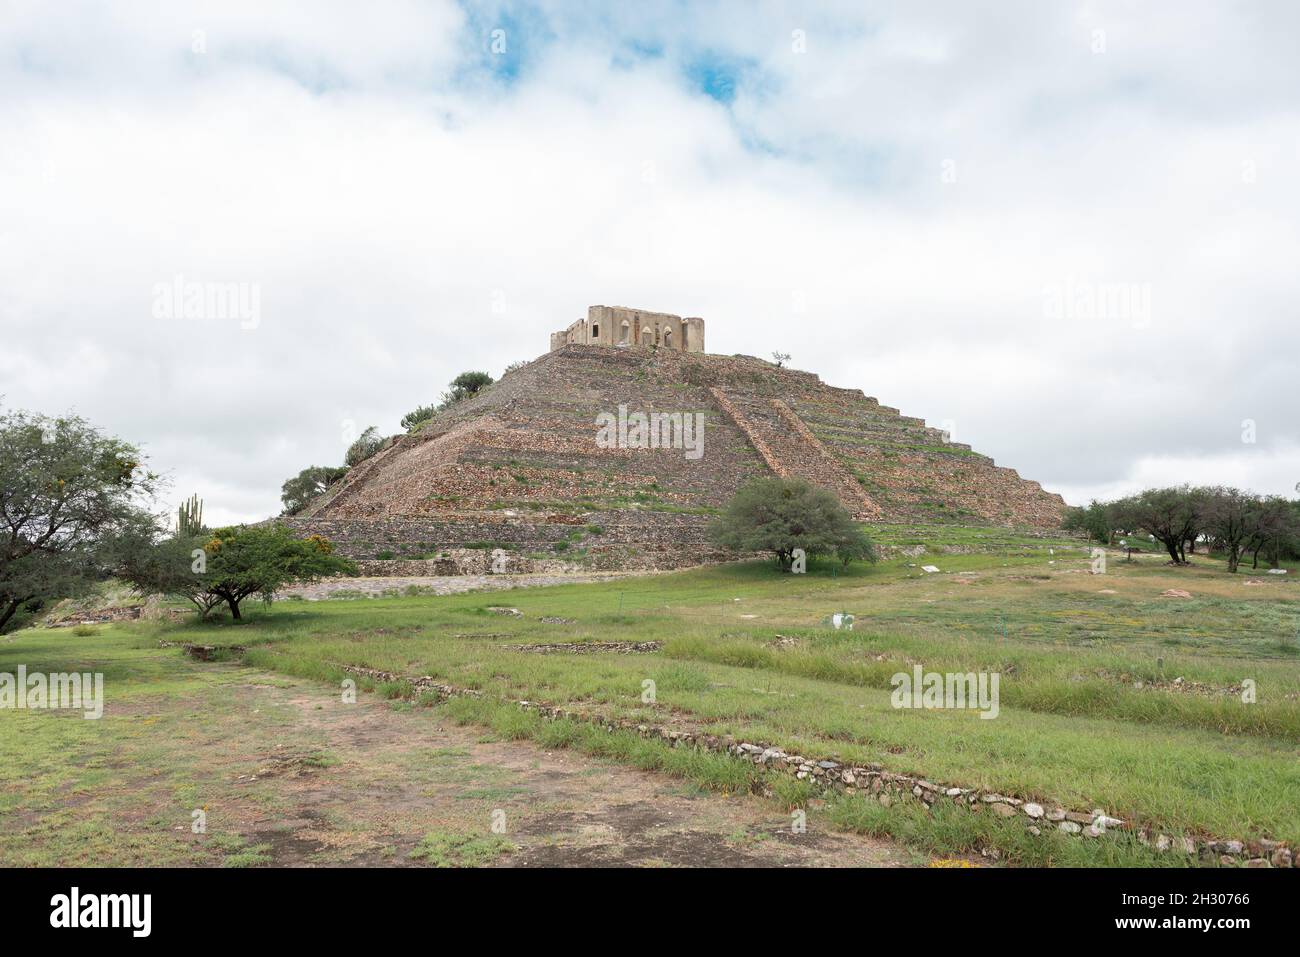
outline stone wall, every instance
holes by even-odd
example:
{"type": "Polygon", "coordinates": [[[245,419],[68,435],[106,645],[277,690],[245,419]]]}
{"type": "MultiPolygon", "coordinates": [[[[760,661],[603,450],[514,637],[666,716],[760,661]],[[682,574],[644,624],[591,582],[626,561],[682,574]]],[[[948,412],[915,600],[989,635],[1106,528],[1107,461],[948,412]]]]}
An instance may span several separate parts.
{"type": "Polygon", "coordinates": [[[516,574],[600,570],[668,570],[729,560],[735,557],[711,545],[707,532],[709,517],[692,515],[594,512],[581,516],[565,514],[524,519],[494,513],[441,520],[417,519],[332,519],[291,517],[280,520],[303,536],[318,534],[332,541],[339,554],[362,563],[362,574],[372,576],[491,574],[494,552],[504,557],[505,572],[516,574]]]}

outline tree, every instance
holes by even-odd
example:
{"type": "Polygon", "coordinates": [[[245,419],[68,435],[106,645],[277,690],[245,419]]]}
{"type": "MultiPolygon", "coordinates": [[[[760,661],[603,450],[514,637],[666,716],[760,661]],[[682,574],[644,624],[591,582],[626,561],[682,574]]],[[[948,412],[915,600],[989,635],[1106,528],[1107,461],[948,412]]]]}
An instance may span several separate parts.
{"type": "Polygon", "coordinates": [[[1257,567],[1261,553],[1276,566],[1285,558],[1300,557],[1300,500],[1292,501],[1279,496],[1260,496],[1250,492],[1221,486],[1198,488],[1186,486],[1148,490],[1108,504],[1093,502],[1085,509],[1068,510],[1064,527],[1087,530],[1100,540],[1100,530],[1106,527],[1120,531],[1145,531],[1161,542],[1175,563],[1185,564],[1187,552],[1193,551],[1198,538],[1203,536],[1207,553],[1212,549],[1225,552],[1229,572],[1236,573],[1245,554],[1252,554],[1252,567],[1257,567]]]}
{"type": "Polygon", "coordinates": [[[118,573],[141,593],[162,593],[183,597],[195,604],[202,617],[219,604],[226,604],[235,620],[241,619],[240,602],[255,593],[267,598],[284,585],[296,581],[312,581],[332,574],[356,574],[355,564],[334,554],[331,542],[317,535],[302,540],[282,525],[242,526],[221,528],[201,537],[172,536],[153,542],[151,548],[134,550],[134,557],[122,564],[118,573]]]}
{"type": "Polygon", "coordinates": [[[206,618],[212,609],[224,603],[223,597],[208,590],[205,580],[198,571],[206,557],[202,546],[211,534],[189,534],[181,532],[169,536],[159,527],[139,528],[135,533],[135,541],[125,549],[114,569],[115,574],[142,595],[162,594],[186,599],[195,606],[201,618],[206,618]]]}
{"type": "Polygon", "coordinates": [[[834,494],[802,480],[768,478],[756,480],[741,488],[710,529],[712,540],[724,548],[743,552],[772,551],[783,571],[790,571],[795,548],[802,548],[809,556],[833,554],[846,563],[856,558],[875,561],[875,551],[869,539],[834,494]]]}
{"type": "Polygon", "coordinates": [[[345,455],[345,464],[349,467],[356,466],[373,455],[382,448],[386,440],[380,436],[374,426],[366,428],[360,436],[349,447],[345,455]]]}
{"type": "Polygon", "coordinates": [[[311,500],[322,494],[332,485],[348,473],[348,467],[313,466],[303,469],[297,476],[283,482],[281,496],[285,515],[295,515],[309,504],[311,500]]]}
{"type": "Polygon", "coordinates": [[[1175,564],[1186,564],[1186,544],[1197,537],[1201,514],[1201,506],[1204,492],[1185,486],[1147,490],[1112,503],[1113,516],[1118,526],[1130,531],[1142,530],[1150,534],[1163,545],[1175,564]]]}
{"type": "Polygon", "coordinates": [[[1259,530],[1262,511],[1257,497],[1233,488],[1216,487],[1205,490],[1201,503],[1204,528],[1226,554],[1229,573],[1236,573],[1242,555],[1247,545],[1259,530]]]}
{"type": "Polygon", "coordinates": [[[471,397],[487,386],[492,384],[494,380],[488,373],[480,371],[466,371],[454,378],[449,385],[449,390],[443,393],[439,409],[446,409],[459,402],[471,397]]]}
{"type": "Polygon", "coordinates": [[[119,439],[106,436],[77,415],[54,418],[20,411],[0,414],[0,630],[23,607],[38,599],[78,595],[102,574],[106,552],[118,537],[145,521],[153,521],[144,508],[156,491],[157,477],[142,467],[139,449],[119,439]]]}
{"type": "Polygon", "coordinates": [[[429,405],[421,405],[401,418],[401,425],[406,432],[410,433],[433,417],[437,410],[435,406],[429,405]]]}
{"type": "Polygon", "coordinates": [[[845,568],[854,560],[866,561],[873,564],[879,559],[874,545],[863,530],[854,523],[851,532],[845,536],[841,540],[834,548],[834,554],[841,562],[845,568]]]}
{"type": "Polygon", "coordinates": [[[1295,508],[1297,504],[1279,496],[1269,496],[1257,500],[1257,520],[1251,536],[1243,549],[1252,553],[1252,568],[1257,568],[1261,551],[1265,553],[1265,560],[1277,567],[1288,544],[1293,541],[1300,530],[1300,515],[1295,508]]]}
{"type": "MultiPolygon", "coordinates": [[[[417,430],[438,412],[449,408],[457,403],[473,396],[487,386],[493,384],[494,380],[488,373],[479,371],[467,371],[460,374],[450,382],[448,390],[443,393],[437,406],[421,405],[401,418],[401,425],[409,433],[417,430]]],[[[503,375],[527,363],[517,362],[507,367],[503,375]]]]}
{"type": "Polygon", "coordinates": [[[784,363],[789,361],[792,358],[790,354],[778,351],[774,351],[772,354],[774,361],[778,368],[783,367],[784,363]]]}
{"type": "Polygon", "coordinates": [[[1275,567],[1284,559],[1300,559],[1300,499],[1285,502],[1287,514],[1278,518],[1278,532],[1273,543],[1271,559],[1275,567]]]}
{"type": "Polygon", "coordinates": [[[1116,530],[1116,524],[1114,518],[1114,509],[1104,503],[1093,500],[1088,506],[1067,508],[1062,527],[1068,531],[1085,531],[1091,539],[1103,545],[1109,545],[1113,543],[1116,530]]]}
{"type": "Polygon", "coordinates": [[[332,574],[356,574],[356,566],[351,562],[334,554],[330,541],[316,535],[300,540],[287,528],[278,524],[270,526],[242,526],[217,529],[203,547],[206,557],[206,567],[203,573],[207,592],[225,599],[234,619],[240,619],[239,603],[251,594],[259,594],[269,599],[278,588],[293,581],[313,581],[332,574]]]}

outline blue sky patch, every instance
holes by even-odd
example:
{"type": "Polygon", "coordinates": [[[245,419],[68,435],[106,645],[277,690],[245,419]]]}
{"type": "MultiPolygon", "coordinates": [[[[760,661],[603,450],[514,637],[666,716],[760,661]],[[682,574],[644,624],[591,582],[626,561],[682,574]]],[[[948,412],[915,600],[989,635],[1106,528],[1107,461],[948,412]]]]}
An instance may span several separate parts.
{"type": "Polygon", "coordinates": [[[476,67],[507,85],[513,85],[533,62],[539,58],[543,50],[557,38],[541,9],[533,5],[524,3],[503,3],[494,5],[465,2],[461,4],[466,14],[466,29],[470,42],[477,44],[479,51],[476,67]]]}
{"type": "Polygon", "coordinates": [[[756,67],[756,61],[747,58],[707,51],[685,64],[685,74],[689,82],[703,94],[725,105],[731,104],[735,99],[739,86],[756,67]]]}

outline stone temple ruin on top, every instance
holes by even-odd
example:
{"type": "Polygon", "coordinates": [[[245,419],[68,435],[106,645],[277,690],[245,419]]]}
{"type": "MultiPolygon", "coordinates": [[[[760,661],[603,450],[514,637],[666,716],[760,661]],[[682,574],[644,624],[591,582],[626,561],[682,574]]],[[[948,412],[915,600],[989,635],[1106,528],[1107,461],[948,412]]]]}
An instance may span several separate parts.
{"type": "Polygon", "coordinates": [[[696,317],[683,318],[675,315],[628,308],[594,305],[589,307],[586,319],[577,320],[565,329],[551,334],[550,349],[555,351],[568,344],[602,345],[623,348],[636,347],[675,349],[683,352],[704,353],[704,319],[696,317]]]}
{"type": "Polygon", "coordinates": [[[1063,500],[931,426],[855,389],[827,385],[817,375],[748,356],[704,353],[704,320],[623,307],[591,306],[586,317],[551,335],[548,353],[515,367],[473,396],[440,411],[412,434],[396,436],[286,523],[306,534],[321,533],[371,575],[426,575],[679,567],[727,558],[710,544],[708,525],[742,484],[763,476],[799,477],[832,491],[855,517],[867,523],[946,523],[1050,530],[1060,528],[1063,500]],[[702,423],[702,455],[688,455],[674,447],[628,447],[599,440],[600,421],[635,415],[702,423]]]}

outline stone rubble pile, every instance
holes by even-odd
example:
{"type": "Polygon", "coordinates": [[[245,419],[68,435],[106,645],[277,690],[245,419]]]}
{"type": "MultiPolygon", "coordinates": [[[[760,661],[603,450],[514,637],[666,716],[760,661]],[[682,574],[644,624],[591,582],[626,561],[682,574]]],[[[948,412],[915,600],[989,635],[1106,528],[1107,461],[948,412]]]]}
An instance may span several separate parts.
{"type": "Polygon", "coordinates": [[[657,652],[662,646],[662,642],[656,640],[639,642],[629,641],[601,641],[522,644],[507,644],[500,646],[506,650],[547,654],[557,653],[570,654],[581,654],[599,652],[611,652],[624,654],[657,652]]]}
{"type": "Polygon", "coordinates": [[[1131,686],[1136,690],[1155,690],[1169,692],[1177,692],[1207,696],[1217,696],[1240,697],[1244,689],[1243,685],[1237,684],[1220,687],[1193,680],[1189,680],[1179,676],[1172,679],[1145,680],[1126,673],[1115,673],[1100,669],[1099,677],[1109,680],[1122,682],[1131,686]]]}
{"type": "Polygon", "coordinates": [[[180,621],[192,615],[191,610],[162,607],[162,596],[155,595],[148,598],[144,604],[128,606],[112,606],[66,612],[62,610],[63,606],[72,602],[60,603],[42,623],[42,627],[59,628],[143,620],[161,620],[180,621]]]}

